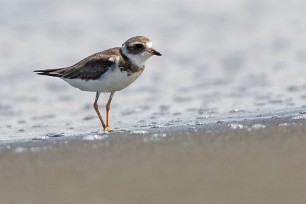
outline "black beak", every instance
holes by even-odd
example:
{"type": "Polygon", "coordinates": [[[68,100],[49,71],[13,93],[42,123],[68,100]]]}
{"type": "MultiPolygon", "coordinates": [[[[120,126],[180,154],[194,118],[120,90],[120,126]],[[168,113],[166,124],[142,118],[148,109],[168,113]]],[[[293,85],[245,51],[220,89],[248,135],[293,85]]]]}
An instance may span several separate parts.
{"type": "Polygon", "coordinates": [[[151,47],[150,52],[152,55],[162,56],[162,54],[154,49],[152,48],[151,47]]]}

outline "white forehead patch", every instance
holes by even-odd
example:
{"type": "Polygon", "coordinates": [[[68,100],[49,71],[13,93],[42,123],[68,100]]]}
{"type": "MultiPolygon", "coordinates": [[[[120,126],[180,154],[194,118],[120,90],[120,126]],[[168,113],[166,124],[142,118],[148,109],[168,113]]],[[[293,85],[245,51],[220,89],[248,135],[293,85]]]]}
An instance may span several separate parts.
{"type": "MultiPolygon", "coordinates": [[[[149,48],[153,48],[151,47],[153,46],[151,41],[146,43],[145,42],[145,46],[149,48]]],[[[131,46],[132,46],[136,44],[140,44],[138,43],[144,44],[141,42],[132,42],[128,44],[131,46]]]]}
{"type": "Polygon", "coordinates": [[[139,42],[132,42],[127,45],[132,46],[136,45],[134,44],[139,44],[139,42]]]}
{"type": "Polygon", "coordinates": [[[150,41],[151,42],[147,42],[146,45],[149,49],[150,48],[152,47],[152,42],[150,41]]]}

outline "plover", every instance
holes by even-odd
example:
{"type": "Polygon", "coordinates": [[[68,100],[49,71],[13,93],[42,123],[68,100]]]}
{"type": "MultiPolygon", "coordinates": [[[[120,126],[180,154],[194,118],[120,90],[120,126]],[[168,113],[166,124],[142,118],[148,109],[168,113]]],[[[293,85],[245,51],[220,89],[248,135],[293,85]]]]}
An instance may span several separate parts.
{"type": "Polygon", "coordinates": [[[92,55],[69,67],[41,70],[33,71],[40,75],[44,75],[61,78],[72,86],[77,88],[83,91],[96,92],[95,100],[93,106],[105,131],[111,131],[109,120],[110,105],[115,92],[123,89],[127,87],[137,79],[141,75],[145,68],[145,62],[153,55],[161,56],[161,53],[157,51],[152,47],[152,43],[149,38],[142,36],[137,36],[129,39],[121,45],[123,47],[117,47],[105,50],[92,55]],[[101,93],[110,93],[108,101],[106,105],[106,123],[104,123],[97,104],[100,94],[101,93]]]}

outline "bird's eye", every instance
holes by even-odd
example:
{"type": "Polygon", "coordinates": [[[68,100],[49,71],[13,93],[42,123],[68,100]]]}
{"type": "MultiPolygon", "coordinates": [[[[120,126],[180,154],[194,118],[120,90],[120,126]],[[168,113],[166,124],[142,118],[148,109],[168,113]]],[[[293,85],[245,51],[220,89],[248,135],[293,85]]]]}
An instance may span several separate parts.
{"type": "Polygon", "coordinates": [[[144,46],[143,44],[135,44],[135,46],[137,49],[141,49],[145,47],[144,46]]]}

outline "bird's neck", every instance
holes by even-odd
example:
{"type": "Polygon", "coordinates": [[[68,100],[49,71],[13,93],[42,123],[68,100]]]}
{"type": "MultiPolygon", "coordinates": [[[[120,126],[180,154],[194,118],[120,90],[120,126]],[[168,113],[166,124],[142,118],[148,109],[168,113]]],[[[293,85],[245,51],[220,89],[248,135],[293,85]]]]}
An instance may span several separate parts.
{"type": "Polygon", "coordinates": [[[120,48],[120,52],[123,57],[123,58],[128,60],[135,65],[139,67],[144,67],[145,65],[146,60],[150,57],[151,56],[149,56],[144,53],[136,54],[132,54],[127,51],[125,47],[121,47],[123,48],[120,48]]]}

